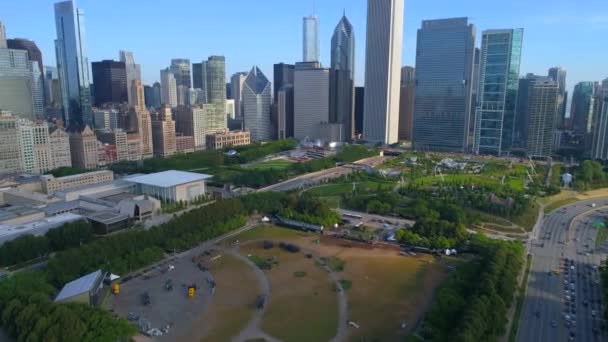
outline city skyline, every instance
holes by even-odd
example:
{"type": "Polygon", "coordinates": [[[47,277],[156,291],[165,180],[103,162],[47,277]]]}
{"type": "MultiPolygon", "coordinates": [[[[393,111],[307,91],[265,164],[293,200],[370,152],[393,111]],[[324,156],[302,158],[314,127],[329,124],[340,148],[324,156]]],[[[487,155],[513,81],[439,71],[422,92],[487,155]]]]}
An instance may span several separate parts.
{"type": "MultiPolygon", "coordinates": [[[[163,6],[149,6],[155,8],[141,8],[135,4],[111,0],[101,3],[82,0],[75,4],[85,12],[88,56],[89,62],[115,58],[119,50],[132,50],[141,66],[144,83],[150,85],[159,79],[158,70],[167,66],[172,58],[186,57],[193,61],[214,54],[227,56],[227,74],[248,70],[255,63],[267,75],[272,75],[272,64],[280,62],[293,63],[301,60],[302,17],[311,14],[312,1],[288,3],[273,1],[257,4],[240,1],[233,16],[243,15],[239,25],[233,27],[226,25],[212,36],[205,36],[202,43],[193,44],[191,40],[178,39],[180,32],[167,27],[181,27],[183,32],[202,23],[202,28],[226,21],[224,16],[213,16],[195,11],[199,17],[188,20],[191,14],[179,18],[180,25],[164,25],[155,29],[149,18],[161,18],[163,6]],[[230,43],[230,37],[237,37],[241,27],[274,37],[252,49],[248,42],[230,43]],[[271,11],[280,11],[281,16],[275,18],[275,23],[248,25],[249,21],[264,15],[270,16],[271,11]],[[131,23],[124,31],[107,25],[108,14],[119,21],[122,16],[131,23]],[[158,49],[158,43],[133,37],[147,37],[153,29],[158,41],[163,41],[164,49],[158,49]],[[140,15],[134,17],[131,13],[136,7],[140,15]],[[273,26],[286,28],[281,30],[271,30],[273,26]]],[[[523,27],[526,31],[526,40],[522,54],[521,76],[527,73],[541,73],[553,66],[562,66],[568,71],[567,88],[570,92],[579,81],[599,81],[606,76],[597,73],[602,71],[601,52],[587,55],[584,60],[579,58],[579,52],[590,46],[600,50],[606,48],[593,43],[608,30],[608,10],[604,13],[596,11],[591,16],[584,10],[590,8],[600,8],[601,0],[585,0],[583,6],[570,4],[566,1],[545,1],[531,3],[518,0],[509,2],[498,17],[492,10],[492,4],[478,4],[471,0],[455,5],[443,0],[436,0],[424,3],[408,2],[405,12],[402,65],[414,65],[416,38],[416,30],[421,21],[462,16],[468,16],[480,35],[482,30],[515,27],[523,27]],[[564,43],[568,44],[569,49],[563,49],[564,43]]],[[[7,38],[25,38],[35,41],[42,51],[45,65],[56,65],[53,44],[54,37],[52,7],[56,1],[45,0],[27,8],[29,16],[27,20],[16,20],[28,4],[15,2],[0,4],[1,20],[7,28],[7,38]]],[[[335,24],[345,10],[356,32],[365,32],[366,5],[364,0],[338,0],[316,5],[315,13],[321,22],[319,28],[321,64],[329,66],[331,34],[335,24]]],[[[363,85],[365,40],[362,36],[356,50],[355,85],[363,85]]]]}

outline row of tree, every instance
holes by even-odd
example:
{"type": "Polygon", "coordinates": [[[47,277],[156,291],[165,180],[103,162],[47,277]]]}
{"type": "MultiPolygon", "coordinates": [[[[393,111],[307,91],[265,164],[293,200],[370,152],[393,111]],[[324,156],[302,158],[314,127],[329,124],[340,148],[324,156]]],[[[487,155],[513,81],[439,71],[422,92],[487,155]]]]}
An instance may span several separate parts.
{"type": "Polygon", "coordinates": [[[605,169],[604,165],[597,161],[589,160],[584,160],[574,171],[574,187],[581,190],[586,190],[604,187],[608,185],[608,175],[605,169]]]}
{"type": "MultiPolygon", "coordinates": [[[[601,265],[599,270],[600,272],[600,278],[602,289],[603,303],[608,303],[608,259],[605,259],[603,265],[601,265]]],[[[604,305],[604,317],[608,322],[608,305],[604,305]]]]}
{"type": "Polygon", "coordinates": [[[0,246],[0,266],[9,266],[21,263],[27,261],[47,256],[51,252],[61,251],[73,247],[88,243],[94,239],[92,226],[88,221],[84,220],[68,223],[58,228],[50,230],[43,236],[24,235],[14,240],[6,242],[0,246]]]}
{"type": "Polygon", "coordinates": [[[136,328],[126,320],[115,317],[109,312],[78,303],[60,304],[55,303],[50,299],[55,290],[44,278],[44,273],[23,272],[17,274],[10,278],[0,282],[0,309],[1,315],[0,322],[5,332],[19,341],[55,341],[59,342],[102,341],[128,341],[136,332],[136,328]]]}
{"type": "Polygon", "coordinates": [[[432,341],[448,341],[462,342],[495,341],[505,332],[505,326],[507,321],[506,314],[513,300],[517,285],[517,276],[523,264],[523,247],[520,243],[491,240],[481,235],[475,235],[470,242],[470,250],[477,254],[477,259],[464,265],[459,266],[438,291],[435,301],[430,311],[426,314],[421,333],[425,340],[432,341]]]}

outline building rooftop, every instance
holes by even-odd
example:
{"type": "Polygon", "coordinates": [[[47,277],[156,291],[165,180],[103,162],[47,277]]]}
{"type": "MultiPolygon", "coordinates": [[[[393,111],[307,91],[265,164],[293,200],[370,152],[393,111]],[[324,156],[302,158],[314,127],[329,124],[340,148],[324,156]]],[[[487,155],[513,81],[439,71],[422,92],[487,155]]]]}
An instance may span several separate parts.
{"type": "Polygon", "coordinates": [[[97,212],[86,216],[90,221],[97,222],[102,224],[109,225],[115,224],[123,221],[127,221],[129,218],[128,216],[112,211],[103,211],[101,212],[97,212]]]}
{"type": "Polygon", "coordinates": [[[8,225],[0,224],[0,243],[11,239],[13,235],[16,237],[23,234],[43,234],[50,229],[54,228],[66,223],[82,219],[83,217],[80,215],[69,213],[65,213],[31,222],[26,224],[16,225],[8,225]]]}
{"type": "Polygon", "coordinates": [[[55,299],[56,302],[70,298],[89,291],[93,289],[96,284],[98,280],[103,274],[101,270],[98,270],[94,272],[72,281],[66,284],[59,293],[55,299]]]}
{"type": "Polygon", "coordinates": [[[189,183],[206,180],[214,176],[211,175],[181,171],[171,170],[162,172],[145,175],[126,178],[123,178],[123,180],[130,182],[161,187],[166,188],[189,183]]]}

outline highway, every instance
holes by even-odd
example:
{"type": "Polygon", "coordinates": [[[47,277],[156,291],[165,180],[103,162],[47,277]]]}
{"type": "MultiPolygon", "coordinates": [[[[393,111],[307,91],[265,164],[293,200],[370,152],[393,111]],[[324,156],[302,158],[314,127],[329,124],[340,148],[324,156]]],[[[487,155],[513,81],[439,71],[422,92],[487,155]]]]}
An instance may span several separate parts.
{"type": "Polygon", "coordinates": [[[595,268],[607,256],[608,248],[606,244],[596,249],[596,229],[592,227],[593,223],[605,219],[608,212],[608,199],[597,199],[578,202],[555,210],[544,218],[538,228],[532,233],[530,253],[534,256],[528,280],[528,286],[519,325],[517,340],[522,342],[541,341],[607,341],[608,337],[600,328],[602,307],[598,272],[595,268]],[[591,206],[596,202],[596,207],[591,206]]]}

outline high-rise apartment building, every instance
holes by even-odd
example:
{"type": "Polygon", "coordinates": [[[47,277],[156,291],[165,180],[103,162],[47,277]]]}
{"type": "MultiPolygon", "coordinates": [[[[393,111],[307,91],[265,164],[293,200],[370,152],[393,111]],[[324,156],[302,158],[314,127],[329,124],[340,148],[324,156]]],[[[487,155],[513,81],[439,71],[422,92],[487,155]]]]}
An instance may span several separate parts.
{"type": "Polygon", "coordinates": [[[591,133],[591,129],[593,109],[594,94],[595,86],[594,82],[578,82],[575,87],[572,96],[571,113],[572,127],[575,132],[582,135],[586,135],[591,133]]]}
{"type": "Polygon", "coordinates": [[[135,103],[135,98],[131,91],[131,85],[133,81],[142,81],[141,72],[141,66],[138,64],[136,64],[133,52],[129,51],[120,50],[119,55],[120,61],[124,63],[125,65],[128,100],[129,105],[133,106],[135,103]]]}
{"type": "Polygon", "coordinates": [[[160,108],[157,118],[152,121],[152,126],[153,148],[155,156],[164,157],[170,156],[176,153],[176,142],[175,123],[172,118],[172,113],[171,108],[166,105],[160,108]]]}
{"type": "Polygon", "coordinates": [[[210,56],[206,63],[206,76],[207,98],[207,103],[215,105],[215,115],[210,120],[210,127],[227,128],[226,101],[226,91],[225,56],[210,56]]]}
{"type": "Polygon", "coordinates": [[[170,69],[173,74],[174,74],[176,82],[176,87],[183,86],[187,89],[192,88],[191,77],[191,65],[189,59],[172,59],[170,69]]]}
{"type": "Polygon", "coordinates": [[[146,107],[150,108],[159,108],[161,105],[161,86],[159,82],[155,82],[152,87],[148,86],[145,86],[144,89],[145,97],[145,101],[146,107]]]}
{"type": "Polygon", "coordinates": [[[592,138],[591,153],[590,157],[593,159],[608,160],[608,87],[606,87],[606,93],[601,96],[596,98],[596,109],[594,117],[593,134],[592,138]]]}
{"type": "Polygon", "coordinates": [[[273,65],[273,81],[274,88],[273,97],[275,100],[277,99],[279,90],[284,86],[289,85],[293,86],[294,80],[294,74],[295,66],[292,64],[279,63],[273,65]]]}
{"type": "Polygon", "coordinates": [[[363,138],[368,141],[391,144],[398,142],[398,132],[400,85],[400,76],[403,30],[404,0],[367,0],[367,24],[365,74],[365,89],[363,138]]]}
{"type": "Polygon", "coordinates": [[[557,128],[557,115],[559,108],[558,98],[559,92],[559,84],[548,77],[529,74],[524,78],[520,79],[517,109],[517,114],[515,122],[515,142],[519,145],[525,147],[529,156],[534,157],[546,157],[551,155],[553,148],[553,141],[555,132],[557,128]]]}
{"type": "Polygon", "coordinates": [[[61,127],[53,127],[49,129],[49,147],[50,145],[52,159],[54,163],[54,168],[67,167],[72,167],[71,155],[71,151],[68,133],[61,127]]]}
{"type": "Polygon", "coordinates": [[[69,0],[54,4],[57,38],[55,42],[57,57],[57,65],[61,87],[64,116],[68,124],[92,124],[90,89],[90,77],[89,64],[85,45],[84,12],[76,8],[73,1],[69,0]]]}
{"type": "Polygon", "coordinates": [[[126,68],[125,63],[111,60],[104,60],[102,61],[92,63],[92,72],[94,87],[93,86],[94,102],[95,106],[100,107],[105,104],[113,104],[128,103],[128,89],[126,68]]]}
{"type": "Polygon", "coordinates": [[[0,110],[10,111],[16,116],[27,119],[37,119],[42,118],[44,114],[43,101],[43,91],[41,74],[38,69],[38,64],[29,60],[27,51],[4,48],[0,48],[0,110]]]}
{"type": "Polygon", "coordinates": [[[0,20],[0,48],[7,48],[7,44],[6,33],[4,24],[0,20]]]}
{"type": "Polygon", "coordinates": [[[9,49],[22,50],[27,51],[29,60],[36,63],[37,66],[37,71],[34,70],[36,67],[33,67],[33,72],[40,73],[36,82],[41,82],[42,94],[41,93],[43,105],[46,101],[46,94],[45,90],[46,86],[44,80],[44,66],[41,52],[36,43],[30,40],[22,38],[15,38],[6,40],[6,45],[9,49]]]}
{"type": "Polygon", "coordinates": [[[251,132],[251,141],[262,141],[272,139],[273,133],[271,118],[271,103],[272,89],[271,84],[266,77],[257,66],[254,66],[248,75],[244,83],[243,90],[243,109],[244,127],[251,132]]]}
{"type": "Polygon", "coordinates": [[[134,96],[134,104],[129,113],[129,117],[133,118],[134,124],[128,126],[136,126],[135,132],[136,130],[141,140],[141,148],[142,158],[146,159],[153,156],[153,142],[151,116],[145,105],[144,92],[142,83],[138,80],[134,80],[131,87],[131,91],[134,96]]]}
{"type": "Polygon", "coordinates": [[[242,115],[243,108],[242,110],[243,104],[242,95],[244,83],[248,73],[246,72],[237,72],[231,76],[231,90],[235,105],[235,118],[242,118],[243,114],[242,115]]]}
{"type": "Polygon", "coordinates": [[[329,118],[329,69],[322,68],[318,62],[303,62],[295,64],[294,79],[294,137],[301,140],[306,138],[313,139],[321,138],[319,128],[319,124],[328,122],[329,118]]]}
{"type": "Polygon", "coordinates": [[[113,130],[118,128],[118,110],[111,108],[105,108],[103,109],[93,109],[94,127],[96,129],[104,129],[113,130]]]}
{"type": "Polygon", "coordinates": [[[163,105],[167,105],[172,108],[176,107],[178,105],[177,98],[177,89],[176,80],[174,74],[168,69],[161,70],[160,74],[161,84],[161,102],[163,105]]]}
{"type": "Polygon", "coordinates": [[[319,18],[314,15],[303,17],[303,62],[320,62],[319,36],[318,31],[319,22],[319,18]]]}
{"type": "Polygon", "coordinates": [[[459,152],[466,152],[469,147],[469,134],[471,115],[471,89],[475,49],[475,26],[469,23],[467,18],[452,18],[437,20],[424,20],[417,34],[416,63],[416,82],[414,108],[413,143],[414,148],[420,150],[433,150],[459,152]]]}
{"type": "Polygon", "coordinates": [[[17,143],[19,147],[20,155],[21,171],[28,173],[38,173],[34,150],[34,128],[32,122],[28,120],[24,119],[18,119],[18,139],[17,143]]]}
{"type": "Polygon", "coordinates": [[[501,155],[510,151],[513,143],[514,127],[516,106],[519,83],[519,75],[523,35],[523,29],[506,29],[504,30],[487,30],[482,33],[482,40],[480,60],[480,69],[479,90],[477,94],[477,108],[476,112],[473,149],[475,153],[501,155]]]}
{"type": "Polygon", "coordinates": [[[192,74],[193,88],[197,89],[201,89],[203,97],[199,99],[200,103],[207,103],[207,61],[204,61],[200,63],[192,63],[192,74]]]}
{"type": "Polygon", "coordinates": [[[414,102],[415,78],[415,69],[410,66],[404,66],[401,70],[400,97],[399,118],[399,140],[403,140],[412,141],[413,118],[414,102]]]}
{"type": "Polygon", "coordinates": [[[354,84],[355,62],[355,38],[353,28],[346,16],[343,16],[335,28],[331,42],[331,62],[330,85],[330,116],[329,121],[332,123],[337,123],[341,125],[343,131],[340,135],[347,140],[351,140],[354,135],[354,84]]]}
{"type": "Polygon", "coordinates": [[[121,129],[117,129],[113,130],[104,129],[96,131],[96,136],[99,142],[103,144],[109,144],[114,146],[116,157],[115,155],[114,161],[125,161],[129,160],[129,153],[128,140],[127,133],[121,129]]]}
{"type": "Polygon", "coordinates": [[[32,123],[33,141],[34,160],[35,160],[37,173],[44,173],[56,168],[50,143],[49,124],[43,121],[32,123]]]}
{"type": "Polygon", "coordinates": [[[128,160],[131,161],[138,161],[142,159],[142,139],[138,133],[127,133],[127,138],[128,160]]]}
{"type": "Polygon", "coordinates": [[[83,129],[74,126],[69,134],[69,141],[72,160],[72,166],[78,168],[89,169],[96,168],[99,162],[98,155],[98,142],[94,133],[87,124],[83,129]]]}
{"type": "Polygon", "coordinates": [[[199,150],[205,149],[206,135],[225,128],[214,126],[214,123],[210,120],[215,114],[215,105],[204,104],[191,107],[178,106],[174,111],[175,117],[175,127],[176,133],[186,136],[192,136],[194,140],[194,149],[199,150]]]}

